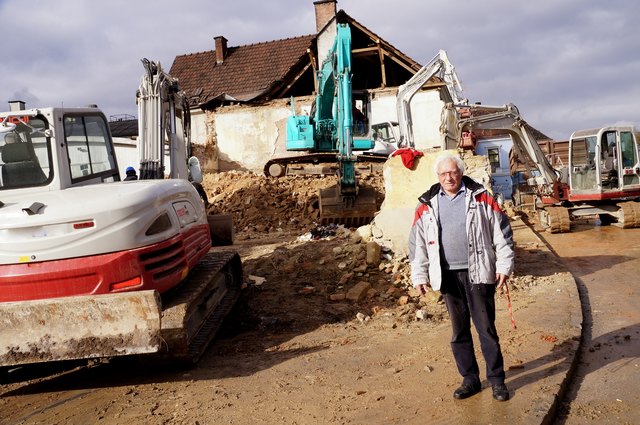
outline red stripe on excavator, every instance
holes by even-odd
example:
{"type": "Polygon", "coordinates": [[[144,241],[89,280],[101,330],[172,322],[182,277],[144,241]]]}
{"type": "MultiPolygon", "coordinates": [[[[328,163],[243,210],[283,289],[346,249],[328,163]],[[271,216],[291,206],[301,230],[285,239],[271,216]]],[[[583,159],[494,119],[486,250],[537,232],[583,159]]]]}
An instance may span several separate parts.
{"type": "Polygon", "coordinates": [[[185,276],[185,271],[191,270],[209,250],[211,243],[209,227],[205,225],[198,225],[181,234],[156,244],[129,250],[106,254],[41,262],[14,264],[0,266],[0,302],[21,301],[79,295],[98,294],[153,289],[164,292],[178,284],[185,276]],[[141,284],[135,286],[117,285],[137,278],[141,278],[141,284]],[[117,284],[113,289],[112,284],[117,284]]]}
{"type": "Polygon", "coordinates": [[[571,201],[589,201],[598,200],[627,198],[631,198],[640,196],[640,190],[634,190],[630,191],[617,191],[613,192],[593,193],[588,193],[580,194],[582,193],[571,192],[568,199],[571,201]]]}

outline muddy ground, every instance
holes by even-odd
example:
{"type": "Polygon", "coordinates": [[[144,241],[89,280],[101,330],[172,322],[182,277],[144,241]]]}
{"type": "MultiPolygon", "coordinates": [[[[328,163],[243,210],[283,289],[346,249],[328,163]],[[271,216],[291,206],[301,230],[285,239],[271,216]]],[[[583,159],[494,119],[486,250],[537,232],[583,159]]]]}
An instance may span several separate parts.
{"type": "MultiPolygon", "coordinates": [[[[211,212],[233,214],[236,230],[235,246],[214,249],[236,249],[243,259],[244,287],[240,300],[216,340],[197,367],[189,370],[150,367],[131,361],[100,362],[70,370],[51,365],[3,374],[0,389],[0,424],[100,423],[105,424],[224,424],[413,423],[428,422],[433,404],[448,403],[456,411],[450,395],[459,383],[448,342],[449,325],[446,310],[437,292],[421,298],[410,288],[407,260],[383,249],[379,261],[367,261],[367,245],[353,230],[317,226],[317,189],[334,183],[333,178],[285,178],[277,181],[245,173],[224,173],[208,177],[205,186],[212,204],[211,212]],[[439,343],[424,345],[423,336],[438,332],[448,336],[439,343]]],[[[518,311],[540,299],[537,288],[552,287],[565,278],[555,258],[542,250],[536,241],[517,242],[516,272],[511,282],[511,301],[518,311]]],[[[522,338],[509,331],[511,324],[504,297],[498,298],[498,325],[503,336],[506,367],[516,372],[521,366],[522,338]]],[[[380,202],[384,197],[380,175],[364,180],[378,190],[380,202]]],[[[552,344],[556,341],[540,338],[540,344],[552,344]]]]}

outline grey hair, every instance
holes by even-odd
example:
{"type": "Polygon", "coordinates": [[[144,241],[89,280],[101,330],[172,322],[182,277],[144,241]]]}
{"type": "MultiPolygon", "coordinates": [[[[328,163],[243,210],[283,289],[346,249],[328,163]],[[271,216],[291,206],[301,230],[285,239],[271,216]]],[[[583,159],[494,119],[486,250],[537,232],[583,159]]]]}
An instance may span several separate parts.
{"type": "Polygon", "coordinates": [[[446,152],[441,154],[436,158],[433,169],[437,177],[438,173],[438,170],[441,164],[446,161],[453,161],[456,163],[457,167],[461,174],[464,174],[465,166],[464,161],[460,157],[449,152],[446,152]]]}

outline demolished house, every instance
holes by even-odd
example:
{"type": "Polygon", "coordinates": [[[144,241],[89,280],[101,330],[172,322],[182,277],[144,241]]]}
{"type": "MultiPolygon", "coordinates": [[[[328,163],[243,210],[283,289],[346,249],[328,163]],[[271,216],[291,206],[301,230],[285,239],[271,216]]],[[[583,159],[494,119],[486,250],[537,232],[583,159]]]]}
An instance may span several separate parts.
{"type": "MultiPolygon", "coordinates": [[[[215,50],[176,56],[169,73],[179,80],[181,88],[188,95],[191,108],[194,153],[198,156],[205,171],[245,170],[261,173],[267,161],[286,152],[286,120],[292,113],[292,98],[296,114],[309,114],[315,91],[316,72],[335,39],[337,23],[347,23],[352,30],[353,91],[367,96],[370,108],[369,124],[397,120],[396,105],[397,88],[420,69],[421,65],[397,49],[343,11],[337,9],[335,0],[315,1],[316,34],[232,47],[224,36],[215,37],[215,50]]],[[[440,117],[444,105],[438,89],[442,85],[437,82],[427,85],[413,98],[412,107],[416,116],[426,117],[415,123],[414,131],[427,145],[440,146],[440,117]]]]}

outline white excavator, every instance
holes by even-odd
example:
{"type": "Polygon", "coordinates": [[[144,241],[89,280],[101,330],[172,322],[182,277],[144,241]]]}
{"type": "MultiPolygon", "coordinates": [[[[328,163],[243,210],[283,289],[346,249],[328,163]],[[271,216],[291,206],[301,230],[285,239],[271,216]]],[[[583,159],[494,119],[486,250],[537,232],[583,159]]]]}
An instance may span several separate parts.
{"type": "Polygon", "coordinates": [[[197,159],[190,154],[188,105],[174,78],[163,72],[159,64],[144,59],[145,70],[137,96],[139,112],[139,181],[120,181],[119,168],[106,117],[97,107],[73,108],[56,107],[25,109],[22,102],[13,104],[10,111],[0,113],[0,366],[73,359],[84,359],[153,353],[192,364],[199,359],[238,297],[242,279],[241,263],[237,253],[211,251],[212,231],[203,201],[196,186],[202,178],[197,159]]]}
{"type": "Polygon", "coordinates": [[[527,184],[533,191],[540,224],[547,232],[554,233],[570,232],[572,221],[582,217],[598,216],[601,222],[625,228],[640,228],[640,148],[634,127],[628,126],[611,126],[573,132],[569,140],[568,164],[558,169],[553,167],[532,133],[531,128],[521,116],[516,106],[512,104],[497,106],[474,105],[458,106],[448,104],[451,115],[457,117],[458,148],[473,149],[473,143],[465,143],[472,138],[464,136],[487,130],[498,130],[511,136],[514,151],[527,170],[527,184]]]}

